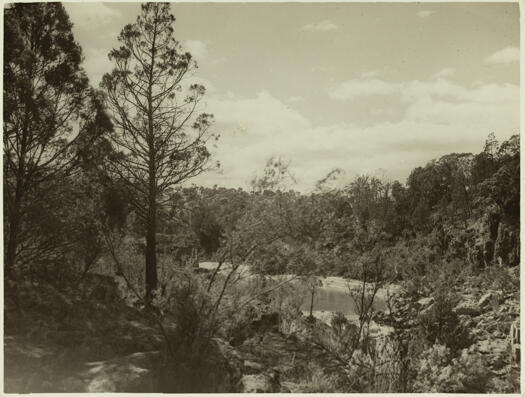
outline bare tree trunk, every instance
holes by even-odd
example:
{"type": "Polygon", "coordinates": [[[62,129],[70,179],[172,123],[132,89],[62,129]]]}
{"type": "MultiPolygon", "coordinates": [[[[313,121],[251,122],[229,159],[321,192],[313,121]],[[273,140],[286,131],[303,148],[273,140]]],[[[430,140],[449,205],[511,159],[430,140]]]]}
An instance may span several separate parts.
{"type": "Polygon", "coordinates": [[[312,289],[311,294],[310,312],[310,318],[313,318],[313,311],[314,303],[315,289],[312,289]]]}
{"type": "Polygon", "coordinates": [[[9,229],[9,234],[7,242],[7,246],[5,260],[5,267],[6,273],[11,271],[13,269],[16,257],[16,252],[18,244],[19,215],[18,209],[15,203],[14,213],[10,220],[9,229]]]}
{"type": "Polygon", "coordinates": [[[157,25],[155,22],[153,39],[151,49],[151,63],[149,73],[149,82],[147,99],[148,101],[148,143],[149,151],[148,155],[149,159],[148,172],[149,182],[148,212],[146,244],[146,300],[148,304],[151,299],[151,293],[157,286],[156,240],[156,200],[157,188],[156,171],[155,132],[153,122],[152,85],[153,85],[153,70],[155,63],[155,55],[157,31],[157,25]]]}
{"type": "Polygon", "coordinates": [[[146,299],[148,303],[151,298],[151,293],[157,286],[157,280],[156,241],[156,203],[155,180],[154,175],[150,175],[150,181],[149,204],[146,241],[146,299]]]}

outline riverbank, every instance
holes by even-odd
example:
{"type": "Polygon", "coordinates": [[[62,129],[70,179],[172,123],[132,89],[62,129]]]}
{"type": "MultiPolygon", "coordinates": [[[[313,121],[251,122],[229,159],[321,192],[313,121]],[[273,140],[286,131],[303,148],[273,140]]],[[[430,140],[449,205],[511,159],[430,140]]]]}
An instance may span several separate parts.
{"type": "MultiPolygon", "coordinates": [[[[335,276],[329,276],[321,278],[323,287],[328,288],[332,290],[348,294],[349,290],[354,291],[359,291],[363,285],[363,281],[359,280],[351,279],[345,279],[341,277],[335,276]]],[[[386,284],[378,290],[376,297],[386,302],[388,295],[398,293],[402,290],[401,286],[396,284],[386,284]]]]}
{"type": "MultiPolygon", "coordinates": [[[[338,276],[329,276],[323,277],[319,276],[318,278],[322,285],[319,288],[319,290],[330,291],[341,294],[348,295],[350,291],[359,291],[362,287],[363,283],[362,280],[348,279],[338,276]]],[[[377,291],[376,298],[382,302],[386,302],[389,296],[400,292],[402,289],[400,285],[390,283],[384,285],[377,291]]],[[[268,276],[281,282],[287,280],[293,280],[298,279],[298,276],[293,274],[284,274],[280,275],[268,276]]],[[[199,268],[211,271],[215,270],[218,266],[218,262],[199,262],[199,268]]],[[[239,265],[237,271],[246,277],[254,276],[249,265],[239,265]]],[[[231,264],[224,263],[221,267],[221,272],[226,272],[231,271],[232,267],[231,264]]],[[[336,307],[334,310],[322,309],[325,311],[339,311],[336,307]]]]}

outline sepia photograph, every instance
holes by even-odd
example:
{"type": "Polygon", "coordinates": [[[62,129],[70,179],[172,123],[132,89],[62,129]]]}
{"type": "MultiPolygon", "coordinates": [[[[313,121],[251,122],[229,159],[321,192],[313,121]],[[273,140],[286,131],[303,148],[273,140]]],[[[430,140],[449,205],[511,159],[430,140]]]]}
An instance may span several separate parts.
{"type": "Polygon", "coordinates": [[[137,2],[3,2],[3,244],[3,393],[62,393],[420,393],[521,394],[520,379],[520,4],[516,2],[137,2]]]}

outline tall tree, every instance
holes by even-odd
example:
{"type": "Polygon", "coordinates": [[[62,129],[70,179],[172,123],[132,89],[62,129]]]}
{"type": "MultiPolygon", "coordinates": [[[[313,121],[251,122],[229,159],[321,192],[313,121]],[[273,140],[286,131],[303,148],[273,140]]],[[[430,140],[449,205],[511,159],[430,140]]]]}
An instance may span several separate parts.
{"type": "Polygon", "coordinates": [[[204,113],[199,114],[199,105],[206,88],[197,84],[186,85],[186,78],[197,66],[190,53],[184,51],[174,37],[173,24],[176,18],[170,13],[170,3],[147,3],[142,5],[140,14],[135,23],[125,26],[118,37],[121,47],[109,52],[109,57],[115,64],[114,70],[103,77],[102,86],[107,93],[108,103],[113,115],[113,120],[117,130],[113,142],[120,155],[115,157],[112,163],[112,172],[124,181],[128,187],[133,206],[138,216],[143,222],[146,232],[146,294],[148,298],[157,285],[156,246],[156,220],[158,208],[169,200],[167,193],[171,187],[201,173],[210,166],[210,154],[206,146],[210,139],[217,137],[208,131],[214,116],[204,113]]]}
{"type": "Polygon", "coordinates": [[[84,147],[90,146],[112,127],[103,110],[100,96],[89,87],[87,78],[81,66],[82,56],[81,47],[75,42],[71,29],[72,25],[61,3],[43,3],[25,4],[15,3],[5,8],[3,119],[4,225],[4,239],[6,246],[4,260],[6,271],[12,269],[16,262],[31,260],[39,255],[37,236],[31,236],[30,220],[27,214],[28,205],[45,199],[45,185],[52,180],[71,173],[77,164],[84,147]]]}

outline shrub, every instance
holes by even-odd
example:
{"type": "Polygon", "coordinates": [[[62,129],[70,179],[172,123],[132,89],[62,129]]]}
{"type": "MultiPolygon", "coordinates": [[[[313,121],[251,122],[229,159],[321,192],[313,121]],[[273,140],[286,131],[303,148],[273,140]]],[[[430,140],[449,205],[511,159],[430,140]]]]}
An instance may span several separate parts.
{"type": "Polygon", "coordinates": [[[286,334],[292,333],[300,329],[300,320],[303,316],[302,311],[302,306],[306,292],[303,286],[298,283],[287,283],[271,292],[270,298],[270,304],[272,311],[279,313],[279,327],[280,331],[286,334]]]}
{"type": "Polygon", "coordinates": [[[453,310],[457,303],[457,298],[453,295],[449,293],[444,288],[437,290],[433,293],[434,301],[433,305],[424,313],[419,316],[421,330],[424,337],[430,345],[436,343],[445,345],[454,352],[470,345],[470,339],[468,330],[461,325],[458,315],[453,310]]]}
{"type": "Polygon", "coordinates": [[[338,382],[335,376],[326,375],[323,369],[316,365],[310,364],[308,368],[308,374],[307,379],[304,385],[304,392],[311,393],[331,393],[338,392],[337,387],[338,382]]]}
{"type": "Polygon", "coordinates": [[[207,373],[204,365],[208,359],[208,352],[212,346],[212,342],[218,331],[217,322],[212,299],[202,284],[201,280],[189,269],[182,269],[161,291],[157,290],[152,304],[158,314],[159,322],[166,340],[166,359],[164,373],[172,372],[170,377],[164,377],[160,386],[163,391],[179,392],[183,391],[188,392],[206,389],[211,374],[207,373]]]}

